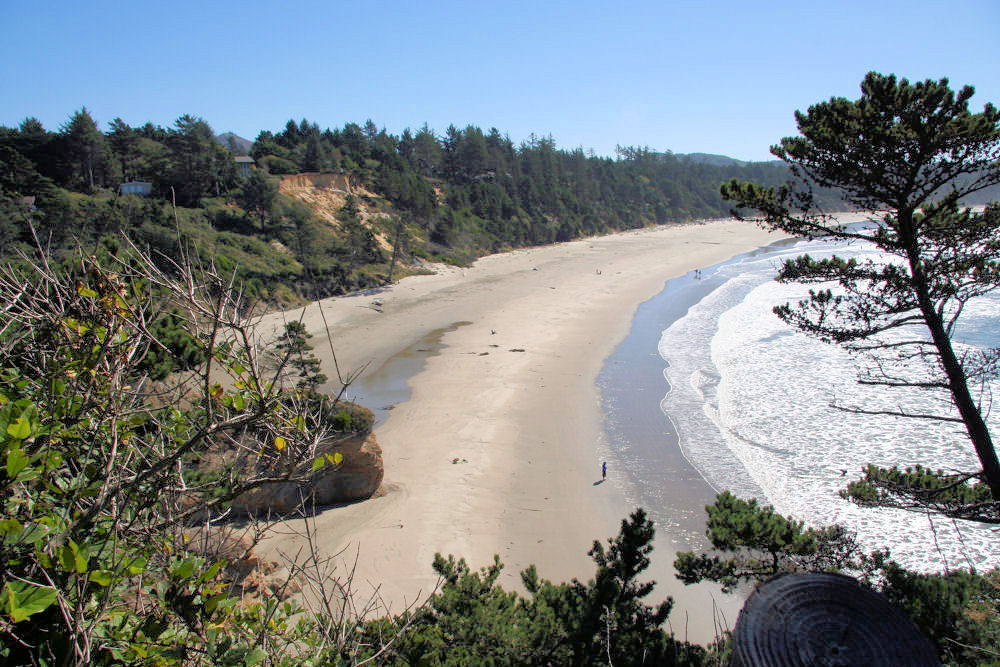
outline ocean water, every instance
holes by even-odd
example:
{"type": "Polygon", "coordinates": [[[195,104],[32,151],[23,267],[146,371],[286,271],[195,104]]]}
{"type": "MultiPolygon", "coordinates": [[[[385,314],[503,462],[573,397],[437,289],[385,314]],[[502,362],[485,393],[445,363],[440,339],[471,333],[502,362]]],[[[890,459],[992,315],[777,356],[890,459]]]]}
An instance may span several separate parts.
{"type": "MultiPolygon", "coordinates": [[[[715,491],[727,489],[742,497],[753,497],[811,525],[842,523],[854,531],[867,549],[889,546],[895,559],[921,572],[971,565],[981,569],[1000,565],[1000,535],[986,526],[898,510],[862,509],[840,498],[838,492],[868,463],[910,465],[919,463],[936,468],[970,470],[979,466],[960,424],[848,413],[831,407],[832,402],[866,407],[899,407],[912,412],[941,412],[941,402],[929,393],[858,385],[856,360],[839,347],[817,341],[786,326],[772,313],[773,306],[807,296],[808,287],[778,284],[772,279],[781,260],[808,252],[812,255],[872,256],[872,247],[816,241],[779,244],[669,283],[663,294],[640,308],[635,325],[661,318],[655,354],[638,359],[650,371],[661,374],[663,384],[646,395],[659,402],[658,425],[637,434],[628,424],[635,420],[635,405],[624,411],[620,403],[652,399],[614,389],[629,373],[628,362],[612,357],[601,378],[613,454],[632,475],[637,503],[646,506],[657,521],[693,533],[690,517],[678,516],[677,499],[664,491],[669,476],[655,474],[659,464],[673,474],[678,465],[667,452],[678,447],[689,465],[715,491]]],[[[971,348],[1000,346],[1000,295],[993,294],[968,305],[955,338],[971,348]]],[[[991,410],[988,419],[994,434],[1000,434],[998,410],[991,410]]],[[[983,404],[988,407],[991,388],[987,387],[983,404]]]]}

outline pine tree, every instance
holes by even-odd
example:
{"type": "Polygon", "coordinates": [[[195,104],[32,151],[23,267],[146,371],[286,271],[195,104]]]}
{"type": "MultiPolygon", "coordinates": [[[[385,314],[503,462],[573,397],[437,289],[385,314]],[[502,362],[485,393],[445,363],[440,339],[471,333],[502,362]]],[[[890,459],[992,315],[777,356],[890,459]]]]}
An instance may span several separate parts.
{"type": "Polygon", "coordinates": [[[321,363],[311,352],[314,348],[307,342],[313,336],[307,332],[304,325],[297,320],[286,323],[284,332],[279,338],[276,347],[287,360],[288,365],[296,371],[298,375],[296,386],[300,389],[313,394],[319,386],[327,382],[327,376],[320,372],[321,363]]]}
{"type": "MultiPolygon", "coordinates": [[[[851,412],[937,419],[962,425],[983,469],[952,480],[958,485],[975,476],[991,490],[993,501],[1000,501],[1000,466],[992,438],[972,388],[996,376],[998,351],[966,355],[954,346],[951,336],[966,303],[1000,286],[1000,208],[993,204],[980,214],[959,207],[959,199],[1000,182],[1000,113],[988,103],[981,113],[971,113],[967,105],[975,90],[967,86],[955,94],[945,79],[911,84],[906,80],[870,72],[862,83],[860,100],[832,99],[795,114],[801,136],[786,138],[771,151],[789,165],[797,182],[777,189],[733,181],[722,187],[722,194],[740,209],[759,211],[761,224],[793,234],[870,242],[893,261],[814,260],[807,255],[784,263],[777,280],[822,285],[801,302],[777,307],[774,312],[786,322],[825,341],[837,343],[871,360],[859,379],[866,384],[940,392],[955,410],[933,415],[911,414],[904,410],[846,406],[851,412]],[[871,227],[846,229],[817,205],[813,187],[836,188],[850,207],[870,212],[871,227]]],[[[892,506],[933,508],[956,517],[972,518],[958,505],[932,486],[895,485],[891,470],[866,477],[867,491],[857,497],[892,506]]],[[[1000,502],[977,513],[979,520],[1000,521],[1000,502]]]]}

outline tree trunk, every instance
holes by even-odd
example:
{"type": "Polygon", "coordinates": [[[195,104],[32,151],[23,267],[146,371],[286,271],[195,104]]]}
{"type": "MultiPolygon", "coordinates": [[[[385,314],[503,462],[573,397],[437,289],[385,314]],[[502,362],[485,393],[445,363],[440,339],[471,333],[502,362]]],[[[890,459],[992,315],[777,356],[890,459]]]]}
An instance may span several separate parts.
{"type": "Polygon", "coordinates": [[[985,480],[991,491],[994,500],[1000,501],[1000,465],[990,432],[980,410],[972,396],[964,369],[955,352],[941,316],[935,308],[929,293],[928,282],[923,272],[911,212],[901,210],[899,214],[900,236],[905,244],[914,289],[924,321],[931,335],[933,343],[939,354],[942,367],[946,375],[953,401],[959,412],[983,469],[985,480]]]}
{"type": "Polygon", "coordinates": [[[393,250],[387,280],[387,285],[392,283],[394,269],[397,259],[400,240],[403,226],[401,220],[397,222],[395,238],[393,244],[393,250]]]}
{"type": "Polygon", "coordinates": [[[976,403],[972,397],[964,370],[954,351],[941,318],[929,303],[925,304],[926,299],[921,294],[920,299],[921,309],[935,345],[940,355],[941,363],[948,379],[949,388],[982,466],[986,482],[990,488],[994,499],[1000,501],[1000,463],[988,428],[976,403]]]}

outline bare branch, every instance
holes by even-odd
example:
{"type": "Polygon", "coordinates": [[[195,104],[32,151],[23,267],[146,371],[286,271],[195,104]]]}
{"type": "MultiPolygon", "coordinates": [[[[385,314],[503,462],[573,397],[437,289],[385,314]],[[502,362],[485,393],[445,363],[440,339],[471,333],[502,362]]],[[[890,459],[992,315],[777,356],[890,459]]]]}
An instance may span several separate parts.
{"type": "Polygon", "coordinates": [[[931,420],[958,423],[964,422],[959,418],[949,416],[926,413],[918,413],[908,412],[900,408],[896,410],[874,410],[866,409],[854,406],[847,406],[839,404],[835,402],[831,402],[829,406],[841,411],[856,414],[889,416],[931,420]]]}

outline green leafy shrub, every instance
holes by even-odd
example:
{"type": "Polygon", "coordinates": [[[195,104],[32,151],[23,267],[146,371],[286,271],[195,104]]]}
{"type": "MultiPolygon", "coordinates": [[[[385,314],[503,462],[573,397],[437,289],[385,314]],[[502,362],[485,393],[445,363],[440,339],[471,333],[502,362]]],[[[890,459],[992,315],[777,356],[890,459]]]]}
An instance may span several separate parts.
{"type": "Polygon", "coordinates": [[[163,273],[146,257],[135,255],[103,265],[81,256],[77,280],[38,261],[33,277],[9,267],[0,273],[0,442],[0,659],[9,664],[257,664],[266,658],[273,663],[299,664],[305,646],[324,661],[344,645],[329,641],[330,624],[308,615],[295,623],[303,610],[277,600],[245,604],[223,575],[223,561],[187,552],[185,530],[191,517],[211,516],[237,495],[269,478],[286,478],[313,458],[318,436],[308,425],[318,421],[259,372],[250,328],[240,310],[240,299],[219,276],[163,273]],[[174,303],[188,314],[167,329],[183,328],[201,359],[190,382],[153,387],[141,366],[148,350],[160,344],[154,337],[160,302],[149,286],[170,294],[174,303]],[[208,471],[198,465],[208,460],[215,465],[208,471]],[[216,379],[229,376],[224,388],[216,379]]]}

